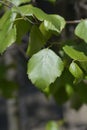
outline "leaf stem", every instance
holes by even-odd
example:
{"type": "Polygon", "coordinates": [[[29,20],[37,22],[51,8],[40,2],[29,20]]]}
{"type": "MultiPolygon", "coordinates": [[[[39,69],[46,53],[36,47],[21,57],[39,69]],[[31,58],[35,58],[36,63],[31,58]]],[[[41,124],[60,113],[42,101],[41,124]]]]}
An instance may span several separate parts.
{"type": "Polygon", "coordinates": [[[21,17],[22,18],[16,18],[14,22],[25,19],[21,17]]]}

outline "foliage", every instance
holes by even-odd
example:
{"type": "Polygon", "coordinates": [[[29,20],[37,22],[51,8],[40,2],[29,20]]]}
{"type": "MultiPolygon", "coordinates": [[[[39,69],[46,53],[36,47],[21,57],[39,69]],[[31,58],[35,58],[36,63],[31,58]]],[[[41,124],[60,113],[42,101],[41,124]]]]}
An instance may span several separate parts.
{"type": "Polygon", "coordinates": [[[50,121],[47,123],[46,130],[59,130],[58,124],[57,123],[53,121],[50,121]]]}
{"type": "MultiPolygon", "coordinates": [[[[62,31],[67,23],[65,19],[62,17],[56,14],[48,14],[43,11],[40,9],[31,5],[29,0],[24,1],[24,0],[11,0],[7,1],[7,3],[10,8],[10,9],[6,10],[0,20],[0,53],[4,53],[5,50],[15,42],[17,44],[18,42],[21,43],[21,40],[24,35],[29,33],[29,41],[26,53],[29,58],[27,65],[27,71],[28,77],[35,86],[42,91],[48,96],[53,94],[53,96],[57,102],[59,104],[63,103],[69,99],[72,99],[74,96],[74,100],[78,97],[73,95],[78,95],[79,99],[81,100],[80,103],[87,103],[86,98],[87,88],[86,90],[87,82],[86,84],[87,70],[87,57],[86,50],[85,46],[82,51],[80,45],[81,44],[82,46],[86,45],[87,41],[87,20],[81,20],[80,22],[75,29],[75,35],[78,36],[79,42],[79,46],[77,42],[78,41],[74,41],[70,42],[68,40],[63,42],[53,41],[51,39],[53,36],[60,37],[62,33],[62,31]],[[55,45],[58,47],[55,49],[51,48],[55,45]],[[84,40],[84,42],[81,41],[80,38],[84,40]],[[22,5],[26,3],[28,4],[24,5],[22,5]],[[11,3],[13,5],[10,7],[11,3]]],[[[51,2],[55,2],[55,0],[50,0],[51,2]]]]}
{"type": "Polygon", "coordinates": [[[80,24],[76,27],[75,34],[82,39],[87,43],[87,30],[86,32],[87,28],[87,20],[82,20],[80,24]]]}
{"type": "Polygon", "coordinates": [[[60,128],[64,123],[64,121],[62,120],[58,120],[60,121],[55,122],[57,121],[51,121],[47,122],[46,126],[46,130],[59,130],[60,128]]]}

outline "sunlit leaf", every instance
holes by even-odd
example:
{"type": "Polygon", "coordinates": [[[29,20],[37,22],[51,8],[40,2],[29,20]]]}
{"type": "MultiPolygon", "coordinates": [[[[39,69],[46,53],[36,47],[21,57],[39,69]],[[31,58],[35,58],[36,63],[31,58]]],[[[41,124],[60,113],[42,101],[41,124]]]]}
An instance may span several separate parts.
{"type": "Polygon", "coordinates": [[[48,15],[48,17],[45,21],[44,19],[44,25],[47,31],[49,31],[47,30],[53,31],[54,35],[55,34],[59,33],[58,34],[61,32],[65,25],[65,22],[63,18],[58,15],[48,15]]]}
{"type": "Polygon", "coordinates": [[[7,11],[0,20],[0,53],[1,53],[8,47],[13,43],[15,42],[16,38],[16,27],[14,26],[13,28],[13,21],[15,20],[16,14],[11,12],[12,11],[7,11]]]}
{"type": "Polygon", "coordinates": [[[31,58],[28,63],[28,69],[27,71],[29,79],[31,79],[32,83],[36,85],[38,88],[42,90],[46,88],[46,87],[50,87],[48,86],[55,81],[58,76],[59,78],[63,70],[64,66],[62,61],[60,57],[55,54],[52,50],[48,49],[44,49],[42,50],[31,57],[31,58]]]}
{"type": "Polygon", "coordinates": [[[31,5],[26,5],[19,7],[15,8],[14,6],[13,11],[15,11],[22,15],[23,16],[30,16],[34,17],[35,16],[38,20],[43,21],[47,16],[45,12],[44,12],[40,9],[36,7],[34,7],[31,5]]]}
{"type": "Polygon", "coordinates": [[[58,15],[53,15],[47,14],[40,9],[36,7],[34,7],[32,5],[28,5],[24,6],[18,7],[18,9],[16,8],[12,9],[22,15],[23,17],[26,16],[32,16],[33,18],[37,18],[34,20],[38,19],[40,21],[44,21],[43,24],[44,22],[44,27],[48,30],[50,30],[54,32],[59,34],[65,26],[65,22],[64,18],[58,15]]]}
{"type": "Polygon", "coordinates": [[[64,52],[71,58],[78,61],[87,61],[87,56],[82,52],[78,51],[71,47],[66,45],[66,46],[63,47],[64,52]]]}
{"type": "Polygon", "coordinates": [[[7,10],[9,11],[5,12],[3,16],[1,17],[0,22],[0,31],[5,27],[7,26],[6,30],[7,29],[9,29],[12,25],[16,17],[16,13],[12,13],[12,11],[11,10],[7,10]],[[10,25],[7,25],[8,24],[10,25]]]}
{"type": "Polygon", "coordinates": [[[87,20],[82,20],[77,26],[75,30],[75,34],[80,38],[83,39],[87,44],[87,20]]]}
{"type": "Polygon", "coordinates": [[[78,65],[74,62],[73,61],[70,65],[69,70],[74,77],[75,77],[75,82],[77,80],[79,83],[83,78],[83,72],[78,65]]]}
{"type": "Polygon", "coordinates": [[[7,32],[6,28],[2,28],[4,29],[0,32],[0,53],[4,53],[2,52],[5,51],[7,47],[8,47],[13,43],[16,41],[16,30],[15,25],[13,28],[8,31],[7,32]]]}

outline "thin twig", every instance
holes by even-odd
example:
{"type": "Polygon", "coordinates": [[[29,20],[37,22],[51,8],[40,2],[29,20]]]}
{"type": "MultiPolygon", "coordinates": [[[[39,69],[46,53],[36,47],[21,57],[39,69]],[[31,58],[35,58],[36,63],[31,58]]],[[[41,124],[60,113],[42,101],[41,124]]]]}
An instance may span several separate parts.
{"type": "Polygon", "coordinates": [[[26,16],[22,17],[25,19],[23,20],[26,20],[32,24],[37,24],[35,23],[27,17],[26,16]]]}
{"type": "Polygon", "coordinates": [[[70,21],[66,21],[66,24],[77,24],[81,22],[81,20],[72,20],[70,21]]]}
{"type": "Polygon", "coordinates": [[[26,17],[20,17],[22,18],[17,18],[13,21],[15,22],[21,20],[25,20],[26,22],[26,20],[30,22],[32,24],[37,24],[33,22],[28,18],[26,17]]]}
{"type": "Polygon", "coordinates": [[[6,3],[2,1],[0,1],[0,3],[9,8],[11,8],[11,6],[6,3]]]}

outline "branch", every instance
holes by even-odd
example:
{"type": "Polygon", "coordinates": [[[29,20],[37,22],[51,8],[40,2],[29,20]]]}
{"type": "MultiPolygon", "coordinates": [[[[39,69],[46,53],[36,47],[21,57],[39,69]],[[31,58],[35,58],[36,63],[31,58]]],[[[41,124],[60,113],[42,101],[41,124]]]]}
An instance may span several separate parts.
{"type": "Polygon", "coordinates": [[[81,22],[81,20],[72,20],[70,21],[66,21],[66,24],[77,24],[81,22]]]}
{"type": "MultiPolygon", "coordinates": [[[[66,21],[66,24],[77,24],[81,22],[81,20],[69,20],[71,21],[66,21]]],[[[4,2],[0,0],[0,4],[1,3],[6,6],[10,8],[11,8],[11,6],[4,2]]],[[[37,23],[32,22],[30,19],[25,16],[26,17],[24,17],[26,21],[27,19],[30,23],[35,24],[37,23]]],[[[14,4],[8,0],[6,0],[14,5],[12,6],[14,6],[18,9],[15,4],[14,4]]],[[[19,13],[21,14],[20,10],[19,13]]]]}

